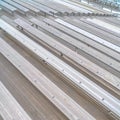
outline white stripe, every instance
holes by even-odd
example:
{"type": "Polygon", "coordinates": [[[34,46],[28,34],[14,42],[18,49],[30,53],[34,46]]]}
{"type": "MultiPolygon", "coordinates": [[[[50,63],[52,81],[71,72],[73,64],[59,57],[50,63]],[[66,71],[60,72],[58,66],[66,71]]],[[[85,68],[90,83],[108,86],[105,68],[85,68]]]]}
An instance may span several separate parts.
{"type": "Polygon", "coordinates": [[[109,48],[115,51],[120,53],[120,47],[117,46],[109,42],[104,40],[104,39],[98,37],[92,34],[77,27],[64,21],[60,19],[55,19],[55,21],[69,28],[75,30],[73,31],[79,32],[79,33],[84,35],[93,40],[109,48]]]}
{"type": "Polygon", "coordinates": [[[88,18],[87,20],[93,23],[105,28],[117,33],[120,33],[120,28],[118,28],[118,27],[105,22],[97,19],[90,19],[88,18]]]}
{"type": "Polygon", "coordinates": [[[76,11],[81,12],[88,13],[92,13],[92,12],[83,8],[79,7],[76,6],[68,3],[64,1],[58,0],[52,0],[54,1],[61,4],[66,6],[76,11]]]}

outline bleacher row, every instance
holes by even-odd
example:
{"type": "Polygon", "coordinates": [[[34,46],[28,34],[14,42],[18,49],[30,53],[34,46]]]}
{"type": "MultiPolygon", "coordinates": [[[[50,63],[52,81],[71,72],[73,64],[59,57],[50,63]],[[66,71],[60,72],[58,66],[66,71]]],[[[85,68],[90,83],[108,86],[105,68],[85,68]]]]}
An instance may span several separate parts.
{"type": "Polygon", "coordinates": [[[61,5],[55,2],[47,1],[47,2],[36,0],[35,1],[31,0],[26,1],[24,0],[19,0],[21,1],[15,0],[0,0],[0,5],[2,9],[14,15],[17,12],[21,13],[25,15],[27,15],[32,12],[33,14],[38,15],[42,15],[47,16],[45,15],[53,16],[57,16],[55,17],[60,16],[111,16],[114,14],[101,12],[96,12],[82,8],[78,11],[73,10],[68,7],[70,6],[65,7],[65,5],[61,5]],[[57,7],[58,6],[60,7],[57,7]]]}
{"type": "MultiPolygon", "coordinates": [[[[56,70],[60,73],[62,74],[69,79],[71,83],[78,87],[80,88],[78,89],[83,89],[84,92],[90,96],[92,95],[92,96],[98,104],[101,104],[108,109],[114,112],[115,115],[117,110],[118,112],[118,117],[119,115],[119,102],[117,99],[110,95],[98,86],[93,83],[82,75],[66,64],[54,56],[43,48],[36,44],[31,40],[14,28],[2,20],[0,20],[0,27],[11,36],[15,38],[16,40],[15,42],[19,41],[17,42],[19,43],[23,46],[29,49],[32,53],[36,54],[36,56],[40,56],[40,60],[41,59],[45,61],[56,70]],[[114,101],[116,105],[115,110],[111,107],[107,105],[105,101],[110,102],[112,102],[111,104],[109,103],[109,105],[113,105],[114,101]],[[41,51],[43,51],[42,53],[46,54],[45,55],[41,54],[41,51]],[[112,99],[110,98],[113,98],[113,101],[111,101],[112,99]],[[117,101],[118,101],[118,105],[117,106],[117,101]],[[94,91],[95,89],[96,93],[94,91]],[[75,79],[77,78],[78,80],[75,79]],[[102,93],[100,92],[103,91],[102,93]],[[104,94],[106,93],[107,95],[104,94]],[[118,106],[118,111],[117,109],[118,106]],[[86,79],[86,83],[85,81],[86,79]],[[91,88],[90,86],[91,84],[91,88]],[[97,92],[98,90],[98,94],[97,92]],[[102,94],[103,92],[103,96],[102,94]],[[102,99],[103,101],[101,101],[102,99]]],[[[10,46],[6,44],[1,38],[1,49],[0,47],[1,52],[15,67],[23,73],[23,75],[27,77],[29,81],[30,79],[33,81],[31,81],[38,89],[42,87],[39,87],[39,75],[37,79],[37,72],[35,72],[36,74],[36,78],[28,78],[31,77],[26,75],[30,73],[26,73],[28,70],[27,66],[29,69],[34,70],[36,68],[32,68],[32,65],[25,66],[28,64],[21,59],[23,58],[19,58],[17,53],[11,52],[9,51],[13,49],[8,47],[10,46]],[[18,58],[16,60],[18,61],[12,61],[16,58],[14,56],[18,57],[18,58]],[[23,62],[20,62],[17,60],[18,59],[22,61],[23,62]],[[11,55],[13,54],[13,56],[11,55]],[[23,63],[25,64],[22,64],[23,63]]],[[[29,25],[23,21],[19,19],[15,20],[15,24],[16,23],[24,29],[28,28],[32,33],[31,34],[41,35],[44,33],[37,33],[36,28],[33,27],[33,29],[28,27],[29,25]],[[24,24],[23,26],[20,24],[24,24]]],[[[63,50],[65,50],[67,53],[67,55],[69,55],[68,53],[64,48],[58,46],[57,43],[55,44],[55,41],[51,41],[51,43],[54,43],[57,50],[60,48],[63,50]]],[[[118,84],[115,80],[115,83],[117,83],[116,88],[120,89],[118,85],[120,80],[118,78],[118,84]]],[[[75,112],[72,116],[67,115],[69,119],[77,113],[75,112]]],[[[43,40],[47,40],[48,39],[44,37],[46,36],[47,38],[47,35],[46,35],[42,37],[45,39],[43,40]]],[[[49,90],[49,87],[47,90],[52,94],[53,92],[49,90]]],[[[47,83],[54,89],[54,87],[52,87],[48,81],[47,83]]],[[[55,99],[57,94],[52,96],[54,97],[53,98],[55,97],[55,99]]],[[[112,84],[114,84],[114,81],[111,81],[112,84]]],[[[50,99],[51,100],[49,96],[47,96],[49,100],[50,99]]],[[[55,104],[52,99],[51,103],[52,102],[55,104]]],[[[62,52],[63,56],[65,54],[62,52]]],[[[65,109],[60,109],[61,111],[65,109]]],[[[33,73],[32,75],[32,76],[34,77],[33,73]]],[[[62,92],[61,94],[64,96],[62,92]]],[[[80,113],[77,115],[81,115],[80,113]]],[[[40,91],[42,92],[41,88],[40,91]]],[[[65,113],[66,115],[66,112],[62,112],[65,113]]],[[[49,38],[48,38],[49,40],[51,39],[49,38]]],[[[110,77],[109,79],[112,77],[108,76],[110,77]]],[[[44,91],[43,94],[45,94],[44,91]]],[[[63,100],[63,103],[65,104],[63,100]]],[[[34,20],[33,18],[32,21],[34,20]]],[[[40,74],[39,72],[38,75],[40,74]]],[[[42,83],[41,79],[40,80],[42,83]]],[[[56,91],[58,92],[57,89],[56,91]]],[[[80,108],[79,110],[81,111],[80,108]]],[[[41,37],[40,39],[42,39],[41,37]]],[[[73,54],[72,56],[74,56],[73,54]]],[[[44,86],[46,86],[45,84],[44,86]]],[[[72,108],[71,110],[73,110],[72,108]]],[[[50,46],[50,43],[49,44],[50,46]]],[[[74,106],[75,108],[75,105],[74,106]]],[[[66,108],[67,110],[67,107],[66,108]]]]}
{"type": "MultiPolygon", "coordinates": [[[[41,15],[35,16],[31,14],[30,18],[27,18],[21,15],[16,18],[12,19],[5,16],[0,18],[0,26],[1,32],[22,48],[24,50],[28,52],[33,58],[37,59],[40,63],[42,62],[51,69],[57,74],[61,76],[66,82],[72,86],[78,91],[82,92],[84,96],[87,96],[89,100],[99,107],[100,110],[104,110],[107,115],[112,119],[116,120],[120,120],[120,54],[120,44],[119,25],[115,23],[113,18],[113,24],[111,25],[107,19],[103,19],[95,18],[97,20],[102,21],[100,25],[91,18],[87,19],[73,18],[72,19],[68,17],[64,18],[48,17],[47,18],[42,16],[41,19],[37,17],[41,15]],[[113,29],[104,25],[102,26],[103,23],[111,26],[113,29]],[[9,20],[13,22],[11,24],[9,20]],[[109,35],[111,39],[108,38],[109,35]]],[[[93,116],[79,104],[68,95],[54,83],[41,72],[32,64],[26,59],[14,48],[4,40],[4,38],[0,37],[0,52],[21,74],[35,87],[60,111],[70,120],[95,120],[97,119],[93,116]]],[[[31,120],[30,117],[0,81],[0,116],[5,120],[31,120]]],[[[49,10],[46,1],[46,6],[44,0],[41,0],[41,4],[35,3],[39,0],[34,1],[30,0],[28,5],[25,0],[16,1],[18,0],[4,0],[0,2],[4,9],[8,9],[13,13],[19,9],[23,14],[29,13],[29,10],[37,14],[41,11],[46,14],[54,14],[60,10],[64,10],[62,5],[53,9],[52,4],[49,4],[49,10]],[[9,7],[12,5],[18,8],[13,7],[9,7]]],[[[67,8],[64,12],[70,9],[72,13],[73,9],[67,8]]],[[[53,2],[55,4],[59,6],[57,3],[53,2]]]]}
{"type": "Polygon", "coordinates": [[[120,11],[120,3],[114,0],[71,0],[74,2],[79,2],[77,3],[82,2],[86,1],[88,4],[95,4],[101,8],[99,9],[105,9],[106,7],[106,10],[110,10],[111,12],[115,12],[115,10],[118,15],[120,11]]]}
{"type": "Polygon", "coordinates": [[[31,119],[22,108],[18,102],[16,100],[7,89],[0,81],[0,115],[3,120],[31,120],[31,119]]]}

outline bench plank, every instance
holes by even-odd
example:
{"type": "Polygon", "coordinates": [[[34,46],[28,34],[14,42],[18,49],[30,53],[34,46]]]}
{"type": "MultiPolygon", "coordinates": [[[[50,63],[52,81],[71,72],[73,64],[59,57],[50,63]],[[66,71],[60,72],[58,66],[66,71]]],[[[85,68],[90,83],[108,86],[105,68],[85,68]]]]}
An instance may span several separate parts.
{"type": "MultiPolygon", "coordinates": [[[[42,32],[29,25],[29,24],[24,21],[20,19],[16,19],[15,22],[17,24],[23,28],[25,30],[31,34],[31,36],[34,36],[40,39],[40,40],[37,41],[41,43],[42,43],[42,42],[46,44],[51,47],[57,51],[61,53],[68,58],[74,61],[79,64],[79,65],[84,67],[84,68],[89,70],[91,72],[98,76],[104,80],[103,84],[105,84],[105,82],[107,82],[114,86],[116,88],[120,90],[120,78],[119,78],[115,76],[109,72],[103,69],[97,65],[88,60],[82,56],[76,53],[70,49],[60,43],[54,39],[42,32]]],[[[101,79],[100,82],[102,82],[101,79]]]]}
{"type": "Polygon", "coordinates": [[[56,2],[70,8],[70,9],[74,9],[72,10],[83,13],[93,13],[93,10],[88,9],[90,10],[83,8],[83,6],[80,7],[76,5],[72,4],[67,1],[61,0],[58,0],[53,2],[56,2]]]}
{"type": "Polygon", "coordinates": [[[61,24],[77,32],[86,36],[99,43],[119,53],[120,53],[120,47],[115,45],[100,38],[92,34],[77,27],[64,21],[61,19],[58,18],[54,20],[61,24]]]}
{"type": "Polygon", "coordinates": [[[52,9],[40,4],[35,2],[31,0],[27,1],[21,0],[24,2],[36,8],[45,13],[49,15],[54,15],[50,13],[55,13],[53,14],[57,13],[57,11],[52,9]]]}
{"type": "Polygon", "coordinates": [[[3,40],[1,38],[0,41],[2,47],[0,49],[0,53],[2,53],[17,69],[33,84],[36,88],[42,92],[42,94],[46,96],[58,109],[71,120],[95,120],[95,118],[94,118],[86,111],[72,99],[59,88],[45,76],[36,68],[23,57],[17,52],[9,45],[3,40]]]}
{"type": "Polygon", "coordinates": [[[120,37],[120,35],[114,32],[114,33],[111,31],[105,28],[98,25],[94,23],[89,21],[90,20],[85,19],[87,20],[83,20],[81,19],[82,22],[87,24],[91,26],[95,26],[94,27],[106,32],[111,34],[117,37],[120,37]]]}
{"type": "MultiPolygon", "coordinates": [[[[81,90],[86,94],[93,100],[99,104],[100,104],[106,108],[110,113],[108,114],[112,114],[116,117],[120,117],[120,113],[119,109],[120,107],[119,103],[120,101],[103,89],[86,77],[64,62],[60,59],[35,42],[22,33],[17,30],[2,20],[0,20],[0,27],[10,35],[17,40],[14,41],[18,43],[24,48],[26,48],[32,53],[40,60],[41,59],[45,61],[56,70],[67,78],[68,78],[67,81],[72,83],[72,85],[76,86],[77,90],[78,88],[81,90]]],[[[40,79],[36,78],[35,78],[33,74],[34,73],[37,74],[37,71],[33,70],[32,66],[30,65],[30,69],[25,62],[22,62],[26,64],[25,65],[21,65],[19,60],[21,60],[21,58],[16,61],[16,62],[14,60],[13,64],[14,64],[17,62],[18,62],[16,66],[22,72],[24,66],[27,70],[27,73],[24,70],[23,75],[28,74],[32,77],[32,81],[30,82],[37,82],[35,81],[40,79]],[[28,70],[31,70],[33,73],[31,74],[28,70]]],[[[2,51],[2,53],[6,52],[5,56],[10,60],[9,58],[8,51],[10,51],[10,50],[7,49],[8,47],[6,49],[8,50],[7,51],[3,50],[2,51]]],[[[14,55],[10,57],[12,58],[10,59],[15,59],[15,56],[18,56],[13,52],[10,53],[14,55]]],[[[55,88],[54,91],[56,90],[55,88]]],[[[59,93],[58,91],[57,94],[59,93]]],[[[54,88],[53,86],[52,88],[54,88]]],[[[3,48],[0,48],[1,49],[3,48]]]]}
{"type": "Polygon", "coordinates": [[[33,12],[37,14],[41,13],[39,12],[41,11],[37,9],[21,1],[15,0],[11,0],[27,8],[33,12]]]}
{"type": "Polygon", "coordinates": [[[119,43],[120,45],[120,39],[119,41],[120,38],[114,35],[114,34],[115,33],[111,34],[105,31],[95,27],[95,26],[90,25],[86,23],[81,20],[80,19],[80,18],[72,20],[68,18],[64,21],[66,21],[72,24],[77,26],[82,29],[95,35],[101,38],[114,44],[118,46],[120,46],[119,43]]]}
{"type": "Polygon", "coordinates": [[[14,7],[2,1],[0,1],[0,5],[5,11],[6,9],[11,11],[12,13],[18,10],[14,7]]]}
{"type": "Polygon", "coordinates": [[[56,28],[57,28],[57,29],[62,31],[70,36],[72,36],[72,37],[77,39],[77,40],[82,42],[88,45],[89,46],[90,46],[98,50],[98,51],[102,51],[100,52],[104,53],[109,56],[117,60],[118,61],[120,61],[120,54],[106,47],[101,44],[100,44],[85,36],[81,34],[80,34],[77,32],[64,26],[61,24],[60,24],[53,20],[47,18],[46,17],[43,21],[48,24],[56,28]]]}
{"type": "Polygon", "coordinates": [[[0,120],[1,120],[1,116],[2,118],[2,120],[13,120],[13,117],[8,113],[6,108],[1,104],[1,101],[0,103],[0,120]]]}
{"type": "Polygon", "coordinates": [[[100,44],[85,36],[81,34],[80,34],[73,30],[66,27],[61,24],[60,24],[53,20],[47,18],[46,17],[43,21],[49,25],[50,25],[59,30],[62,31],[70,36],[72,36],[72,37],[77,39],[77,40],[82,42],[88,45],[89,46],[90,46],[98,50],[98,51],[102,51],[100,52],[104,53],[112,58],[113,58],[118,61],[120,61],[120,54],[106,47],[101,44],[100,44]]]}
{"type": "MultiPolygon", "coordinates": [[[[12,119],[19,120],[31,120],[31,119],[27,114],[22,108],[20,105],[11,94],[1,82],[0,83],[0,111],[3,117],[7,120],[14,120],[12,119]]],[[[0,42],[2,46],[2,39],[0,39],[0,42]]]]}
{"type": "Polygon", "coordinates": [[[64,6],[53,1],[45,0],[47,1],[41,0],[33,0],[36,2],[46,6],[53,9],[57,10],[59,12],[66,13],[64,12],[72,13],[74,11],[66,6],[64,6]]]}
{"type": "MultiPolygon", "coordinates": [[[[49,26],[43,22],[38,20],[34,18],[33,18],[29,20],[31,21],[31,22],[39,27],[40,27],[53,35],[54,35],[60,38],[71,45],[75,47],[77,50],[81,50],[90,55],[98,60],[99,60],[104,63],[111,67],[112,68],[118,71],[120,71],[120,67],[119,62],[116,61],[110,57],[107,56],[100,52],[96,50],[91,47],[87,47],[89,46],[73,38],[66,34],[65,34],[62,32],[50,26],[49,26]]],[[[119,58],[120,60],[120,55],[119,58]]]]}
{"type": "Polygon", "coordinates": [[[21,11],[25,13],[29,12],[29,9],[26,8],[10,0],[3,0],[6,2],[9,4],[10,4],[15,7],[19,9],[21,11]]]}

